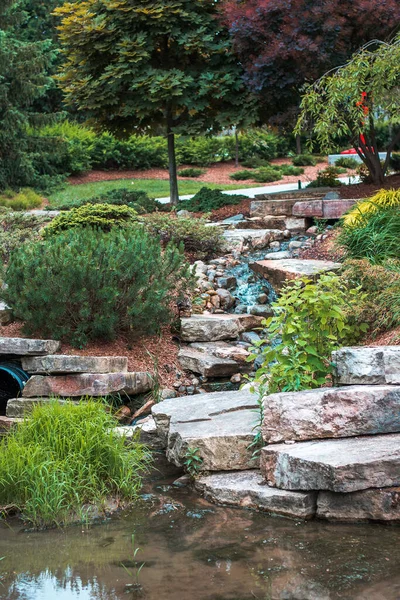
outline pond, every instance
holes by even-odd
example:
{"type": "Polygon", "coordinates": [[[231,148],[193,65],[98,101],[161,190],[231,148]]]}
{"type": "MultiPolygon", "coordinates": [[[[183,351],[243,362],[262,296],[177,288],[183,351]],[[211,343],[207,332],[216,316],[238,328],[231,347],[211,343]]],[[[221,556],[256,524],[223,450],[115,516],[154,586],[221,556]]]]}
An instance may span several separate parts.
{"type": "Polygon", "coordinates": [[[397,526],[371,525],[337,525],[314,521],[305,523],[242,510],[219,507],[209,504],[186,488],[175,488],[170,485],[176,476],[163,470],[156,472],[147,484],[140,504],[130,513],[101,524],[87,527],[75,526],[62,531],[24,532],[20,523],[0,524],[0,585],[0,598],[10,600],[120,600],[140,597],[147,600],[270,600],[274,599],[291,600],[398,600],[400,596],[400,530],[397,526]],[[135,583],[135,562],[131,539],[135,532],[136,562],[145,564],[139,575],[142,592],[140,596],[132,590],[135,583]]]}

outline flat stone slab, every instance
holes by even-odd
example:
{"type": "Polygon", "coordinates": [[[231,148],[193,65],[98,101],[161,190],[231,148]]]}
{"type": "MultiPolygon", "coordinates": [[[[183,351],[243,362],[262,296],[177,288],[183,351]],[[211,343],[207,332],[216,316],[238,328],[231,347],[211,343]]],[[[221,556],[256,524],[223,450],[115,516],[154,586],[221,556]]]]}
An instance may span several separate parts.
{"type": "Polygon", "coordinates": [[[296,443],[292,445],[278,444],[264,447],[261,451],[261,471],[270,485],[289,490],[327,490],[335,492],[348,493],[371,488],[400,486],[400,434],[369,436],[331,440],[322,440],[296,443]]]}
{"type": "Polygon", "coordinates": [[[228,249],[235,248],[246,244],[254,249],[267,247],[271,241],[282,240],[284,236],[282,231],[278,229],[248,229],[250,228],[240,229],[237,228],[232,230],[231,229],[224,231],[223,236],[225,240],[225,244],[228,249]]]}
{"type": "Polygon", "coordinates": [[[182,347],[178,354],[178,359],[182,368],[208,377],[227,377],[237,373],[249,373],[252,369],[252,363],[245,362],[250,353],[241,346],[236,346],[223,342],[204,342],[202,343],[195,343],[182,347]]]}
{"type": "Polygon", "coordinates": [[[258,407],[256,395],[247,390],[241,390],[230,392],[217,392],[197,395],[188,397],[172,398],[163,401],[152,407],[152,413],[155,419],[158,433],[166,443],[171,424],[194,423],[201,421],[209,421],[214,417],[222,414],[250,409],[254,410],[258,407]]]}
{"type": "Polygon", "coordinates": [[[373,386],[355,386],[331,388],[272,394],[264,398],[264,420],[262,428],[263,438],[266,443],[276,443],[288,440],[300,441],[327,438],[340,438],[364,435],[392,433],[400,432],[400,388],[396,386],[373,386]]]}
{"type": "Polygon", "coordinates": [[[97,396],[99,397],[118,392],[129,396],[149,392],[153,386],[153,381],[151,375],[145,372],[136,372],[134,373],[84,374],[71,375],[49,376],[35,375],[29,379],[24,388],[22,396],[26,398],[31,397],[48,397],[59,396],[64,397],[97,396]]]}
{"type": "Polygon", "coordinates": [[[250,203],[250,216],[253,217],[278,216],[291,216],[294,204],[297,202],[297,198],[271,199],[263,199],[259,195],[255,200],[250,203]]]}
{"type": "Polygon", "coordinates": [[[60,350],[61,344],[59,341],[51,340],[46,340],[23,338],[14,338],[0,337],[0,355],[27,356],[31,356],[53,354],[60,350]]]}
{"type": "Polygon", "coordinates": [[[400,487],[385,488],[371,489],[345,494],[330,492],[320,492],[318,495],[317,506],[317,517],[331,521],[344,522],[387,521],[400,521],[400,487]]]}
{"type": "MultiPolygon", "coordinates": [[[[6,413],[7,417],[12,418],[23,418],[31,413],[35,407],[48,403],[55,401],[55,398],[20,398],[22,397],[8,400],[6,408],[6,413]]],[[[57,399],[57,402],[61,404],[65,404],[67,400],[57,399]]]]}
{"type": "Polygon", "coordinates": [[[249,471],[223,472],[201,477],[195,481],[195,489],[199,492],[209,501],[227,506],[233,506],[261,511],[284,516],[306,519],[311,518],[315,515],[317,494],[313,492],[294,492],[282,490],[268,486],[259,471],[249,471]]]}
{"type": "Polygon", "coordinates": [[[20,422],[20,419],[12,418],[5,416],[0,416],[0,435],[4,433],[8,433],[14,426],[20,422]]]}
{"type": "Polygon", "coordinates": [[[277,288],[281,288],[286,280],[292,280],[306,276],[312,279],[317,278],[321,273],[340,270],[342,264],[330,261],[307,259],[284,259],[280,260],[266,260],[254,262],[249,265],[252,270],[266,279],[277,288]]]}
{"type": "Polygon", "coordinates": [[[315,199],[306,201],[302,200],[295,203],[293,207],[293,215],[300,217],[314,217],[328,219],[339,219],[358,201],[354,199],[315,199]]]}
{"type": "Polygon", "coordinates": [[[356,384],[367,385],[392,384],[400,384],[400,346],[382,346],[380,347],[345,347],[332,353],[332,361],[335,365],[334,380],[339,385],[352,385],[356,384]]]}
{"type": "Polygon", "coordinates": [[[70,355],[50,355],[42,357],[24,357],[22,360],[22,368],[31,374],[52,374],[75,373],[110,373],[127,372],[128,368],[128,361],[127,357],[101,357],[70,355]]]}
{"type": "Polygon", "coordinates": [[[243,315],[227,314],[213,315],[215,314],[205,314],[201,315],[194,315],[188,318],[181,319],[181,337],[183,341],[190,342],[209,342],[232,339],[236,339],[243,331],[250,331],[260,326],[263,319],[257,316],[244,314],[243,315]]]}
{"type": "Polygon", "coordinates": [[[166,456],[168,460],[179,466],[184,466],[187,452],[191,449],[198,449],[198,456],[202,458],[201,471],[223,471],[253,469],[258,466],[258,458],[253,458],[253,449],[249,447],[253,440],[258,420],[257,412],[253,409],[244,409],[210,416],[209,420],[202,420],[183,423],[171,422],[169,432],[166,456]]]}

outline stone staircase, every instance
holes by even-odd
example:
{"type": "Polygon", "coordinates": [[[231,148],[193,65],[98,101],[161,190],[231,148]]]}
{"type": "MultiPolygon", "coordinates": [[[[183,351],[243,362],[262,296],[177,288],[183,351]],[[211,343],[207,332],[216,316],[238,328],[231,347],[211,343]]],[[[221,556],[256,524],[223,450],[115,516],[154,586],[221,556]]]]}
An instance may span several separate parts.
{"type": "MultiPolygon", "coordinates": [[[[150,374],[145,372],[128,372],[128,358],[115,356],[109,357],[79,356],[56,354],[61,348],[59,341],[22,338],[0,338],[0,361],[18,365],[30,376],[18,397],[7,399],[6,414],[0,421],[0,429],[7,430],[13,426],[12,419],[21,418],[35,406],[57,397],[61,403],[63,398],[79,398],[87,396],[101,397],[114,393],[119,393],[125,396],[132,396],[148,392],[153,388],[154,383],[150,374]]],[[[0,371],[0,382],[6,375],[0,371]]]]}
{"type": "Polygon", "coordinates": [[[335,387],[294,393],[280,393],[265,397],[262,433],[265,445],[261,452],[260,464],[254,459],[249,445],[258,427],[257,398],[248,391],[198,395],[190,400],[185,398],[168,400],[152,408],[157,427],[167,447],[167,457],[178,466],[184,466],[186,450],[196,448],[203,459],[202,469],[205,473],[195,481],[195,488],[211,501],[232,506],[240,506],[292,517],[305,518],[317,517],[334,521],[400,521],[400,386],[400,347],[344,348],[334,353],[332,361],[336,364],[335,387]]]}

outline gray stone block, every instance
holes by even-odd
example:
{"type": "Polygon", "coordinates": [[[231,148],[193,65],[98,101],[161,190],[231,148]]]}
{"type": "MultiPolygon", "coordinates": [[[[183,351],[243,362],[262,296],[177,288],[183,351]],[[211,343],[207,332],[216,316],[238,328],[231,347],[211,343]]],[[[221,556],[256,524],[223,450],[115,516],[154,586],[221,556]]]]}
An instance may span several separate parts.
{"type": "Polygon", "coordinates": [[[127,357],[102,357],[70,355],[51,355],[42,357],[24,357],[22,360],[22,368],[31,374],[52,374],[75,373],[112,373],[127,372],[128,365],[128,361],[127,357]]]}

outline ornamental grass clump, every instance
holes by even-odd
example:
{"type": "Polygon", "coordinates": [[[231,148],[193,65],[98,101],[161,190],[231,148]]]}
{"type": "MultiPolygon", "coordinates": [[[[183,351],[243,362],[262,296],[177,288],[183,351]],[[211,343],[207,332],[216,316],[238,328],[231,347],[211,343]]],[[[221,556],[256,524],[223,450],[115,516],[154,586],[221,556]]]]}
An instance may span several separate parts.
{"type": "Polygon", "coordinates": [[[138,442],[126,443],[125,438],[118,435],[115,430],[115,421],[102,402],[94,399],[86,399],[78,403],[69,401],[61,405],[56,401],[36,407],[31,416],[23,421],[0,442],[0,506],[13,505],[21,512],[24,519],[35,527],[60,526],[76,520],[86,521],[90,514],[90,507],[101,509],[108,498],[131,503],[136,499],[142,483],[142,476],[151,464],[148,450],[138,442]]]}
{"type": "Polygon", "coordinates": [[[173,306],[191,286],[192,276],[181,247],[169,242],[163,249],[158,238],[146,232],[141,224],[128,228],[114,228],[108,233],[88,227],[75,227],[45,239],[25,244],[12,253],[5,275],[6,289],[2,289],[2,296],[12,309],[16,317],[24,321],[24,333],[59,339],[63,339],[80,348],[93,339],[111,340],[121,333],[136,335],[156,332],[163,325],[173,321],[173,306]]]}
{"type": "Polygon", "coordinates": [[[365,224],[367,219],[380,210],[388,208],[400,208],[400,189],[382,189],[371,197],[357,203],[343,218],[343,227],[354,227],[365,224]]]}

